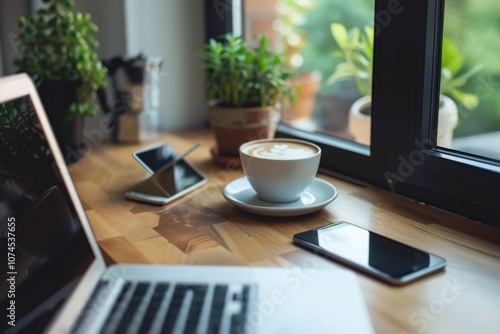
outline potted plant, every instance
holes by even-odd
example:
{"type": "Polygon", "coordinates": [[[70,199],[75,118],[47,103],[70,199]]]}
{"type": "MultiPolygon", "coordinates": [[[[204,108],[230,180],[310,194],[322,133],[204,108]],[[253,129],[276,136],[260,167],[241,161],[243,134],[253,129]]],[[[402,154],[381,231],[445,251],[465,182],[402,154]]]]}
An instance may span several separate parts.
{"type": "Polygon", "coordinates": [[[471,77],[481,69],[482,65],[476,65],[468,71],[462,74],[459,74],[463,66],[463,61],[462,56],[457,48],[450,39],[445,36],[442,41],[441,71],[440,90],[440,100],[438,120],[438,125],[437,144],[442,147],[450,147],[453,139],[453,131],[458,123],[458,108],[456,102],[460,104],[469,110],[474,109],[479,103],[479,99],[477,95],[462,91],[461,89],[471,77]]]}
{"type": "Polygon", "coordinates": [[[74,4],[73,0],[42,0],[45,6],[29,16],[19,18],[19,24],[21,31],[18,37],[19,43],[17,47],[20,57],[14,61],[18,69],[31,75],[38,89],[41,98],[57,138],[62,149],[75,146],[79,143],[82,129],[83,116],[94,116],[98,108],[92,103],[97,90],[105,86],[107,71],[97,56],[98,42],[95,37],[98,30],[97,26],[92,22],[89,14],[77,13],[72,11],[74,4]]]}
{"type": "MultiPolygon", "coordinates": [[[[341,57],[344,61],[338,65],[328,81],[331,84],[353,79],[362,97],[354,102],[349,111],[348,128],[355,141],[365,145],[370,145],[371,133],[371,95],[373,64],[373,52],[374,28],[366,25],[363,31],[356,27],[348,31],[342,24],[332,23],[331,28],[332,35],[340,50],[333,54],[337,57],[341,57]]],[[[453,131],[458,122],[458,110],[454,99],[468,109],[474,108],[479,102],[477,96],[460,90],[470,77],[481,68],[476,66],[464,74],[458,75],[462,67],[462,57],[454,45],[448,38],[444,37],[442,47],[441,78],[441,89],[438,125],[438,137],[437,144],[442,147],[450,147],[453,136],[453,131]],[[448,97],[448,93],[452,98],[448,97]]]]}
{"type": "Polygon", "coordinates": [[[208,102],[208,119],[214,132],[217,146],[211,151],[217,161],[223,162],[225,157],[231,158],[238,157],[240,144],[250,140],[273,137],[281,115],[281,109],[288,100],[294,97],[294,93],[288,81],[292,74],[284,65],[283,57],[269,50],[268,39],[264,36],[258,37],[258,45],[252,49],[240,37],[228,34],[221,41],[211,40],[206,44],[202,53],[202,57],[205,61],[205,74],[206,78],[205,91],[208,102]]]}
{"type": "Polygon", "coordinates": [[[307,44],[307,35],[301,28],[306,19],[304,15],[315,7],[315,0],[309,0],[299,1],[293,0],[279,0],[276,7],[278,15],[275,26],[280,38],[279,40],[280,48],[285,56],[285,63],[288,68],[296,72],[295,76],[289,79],[292,86],[297,88],[297,102],[288,106],[282,115],[282,120],[286,123],[290,123],[297,120],[305,119],[309,119],[313,111],[315,103],[316,95],[320,87],[322,77],[320,71],[305,71],[300,69],[303,63],[303,59],[301,52],[307,44]]]}
{"type": "Polygon", "coordinates": [[[344,25],[338,23],[334,23],[330,26],[333,37],[339,48],[333,55],[341,58],[345,60],[337,65],[334,72],[328,79],[328,84],[333,84],[347,80],[354,80],[357,88],[362,97],[354,102],[349,111],[348,120],[348,127],[349,133],[353,136],[355,141],[365,145],[370,145],[371,125],[371,95],[373,60],[373,51],[374,31],[373,27],[365,26],[363,32],[356,27],[348,31],[344,25]]]}

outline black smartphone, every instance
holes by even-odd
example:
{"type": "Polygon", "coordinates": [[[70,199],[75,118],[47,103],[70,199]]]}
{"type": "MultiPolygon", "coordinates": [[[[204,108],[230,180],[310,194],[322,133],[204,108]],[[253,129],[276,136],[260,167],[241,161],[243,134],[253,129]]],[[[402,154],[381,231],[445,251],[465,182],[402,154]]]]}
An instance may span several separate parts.
{"type": "Polygon", "coordinates": [[[294,242],[320,254],[341,262],[381,280],[394,285],[401,285],[442,269],[446,266],[446,260],[433,254],[420,250],[346,222],[338,222],[318,228],[295,234],[293,238],[294,242]]]}
{"type": "Polygon", "coordinates": [[[153,204],[164,205],[182,196],[206,183],[206,177],[193,165],[183,158],[167,168],[164,167],[174,161],[179,156],[173,147],[167,144],[161,144],[133,152],[133,157],[147,170],[153,175],[144,181],[128,190],[125,195],[127,199],[137,200],[153,204]]]}

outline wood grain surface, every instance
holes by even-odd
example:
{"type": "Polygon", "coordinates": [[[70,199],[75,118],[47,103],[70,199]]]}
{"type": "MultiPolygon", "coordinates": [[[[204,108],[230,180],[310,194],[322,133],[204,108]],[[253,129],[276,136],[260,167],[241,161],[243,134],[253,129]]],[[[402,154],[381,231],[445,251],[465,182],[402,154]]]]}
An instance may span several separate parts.
{"type": "MultiPolygon", "coordinates": [[[[266,217],[247,213],[233,206],[224,199],[221,192],[223,185],[243,175],[241,170],[232,166],[218,167],[213,162],[209,151],[215,143],[209,130],[202,128],[193,130],[164,134],[151,142],[134,145],[100,143],[89,148],[89,153],[80,161],[69,168],[98,241],[109,263],[194,264],[269,266],[330,268],[335,269],[344,267],[295,246],[291,237],[296,233],[337,221],[344,220],[413,246],[445,257],[449,261],[446,270],[403,287],[392,287],[361,274],[357,274],[375,329],[379,333],[500,333],[500,230],[403,198],[382,190],[360,186],[321,174],[317,176],[334,184],[339,192],[338,198],[321,211],[303,216],[286,218],[266,217]],[[208,184],[172,203],[164,206],[147,205],[126,200],[123,195],[127,189],[148,177],[148,173],[132,157],[132,151],[166,141],[180,153],[199,141],[203,143],[199,149],[188,156],[188,160],[198,167],[208,178],[208,184]]],[[[342,303],[341,299],[331,303],[342,303]]]]}

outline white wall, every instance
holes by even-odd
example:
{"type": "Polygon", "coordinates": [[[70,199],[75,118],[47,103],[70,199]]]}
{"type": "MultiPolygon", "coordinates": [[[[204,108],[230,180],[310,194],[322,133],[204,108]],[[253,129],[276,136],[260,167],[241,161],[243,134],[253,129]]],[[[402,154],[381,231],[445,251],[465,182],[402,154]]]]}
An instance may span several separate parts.
{"type": "Polygon", "coordinates": [[[109,58],[117,55],[126,53],[127,49],[126,45],[125,10],[124,0],[75,0],[75,11],[87,12],[91,14],[92,20],[99,28],[97,38],[100,42],[99,52],[99,57],[104,58],[109,58]]]}
{"type": "Polygon", "coordinates": [[[125,0],[125,8],[127,47],[128,54],[137,54],[141,52],[148,56],[161,56],[163,60],[161,90],[161,110],[162,114],[161,125],[162,129],[175,129],[188,127],[201,124],[205,121],[205,104],[202,89],[203,81],[202,62],[197,54],[203,47],[205,35],[204,28],[204,9],[202,0],[192,0],[188,1],[180,0],[149,0],[145,1],[137,0],[125,0]]]}

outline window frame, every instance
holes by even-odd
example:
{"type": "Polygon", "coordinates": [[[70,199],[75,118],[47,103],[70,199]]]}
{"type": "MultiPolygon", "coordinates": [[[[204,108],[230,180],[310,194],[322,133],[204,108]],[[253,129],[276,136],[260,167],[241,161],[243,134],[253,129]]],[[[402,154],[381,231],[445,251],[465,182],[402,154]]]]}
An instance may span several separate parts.
{"type": "MultiPolygon", "coordinates": [[[[436,133],[438,116],[440,59],[444,12],[444,0],[375,0],[374,21],[377,25],[374,47],[374,66],[372,94],[372,135],[370,148],[358,144],[319,133],[310,133],[296,129],[284,124],[278,126],[277,137],[293,137],[308,140],[319,145],[322,149],[321,171],[357,182],[381,188],[425,204],[437,207],[500,229],[500,162],[442,148],[436,147],[436,133]],[[382,15],[387,15],[385,23],[379,20],[382,15]]],[[[224,0],[230,9],[235,9],[232,0],[224,0]]],[[[232,20],[234,10],[227,14],[226,20],[232,20]]],[[[207,11],[207,24],[214,20],[207,11]]],[[[243,17],[243,1],[239,2],[241,13],[243,17]]],[[[208,38],[217,36],[207,34],[208,38]]]]}

